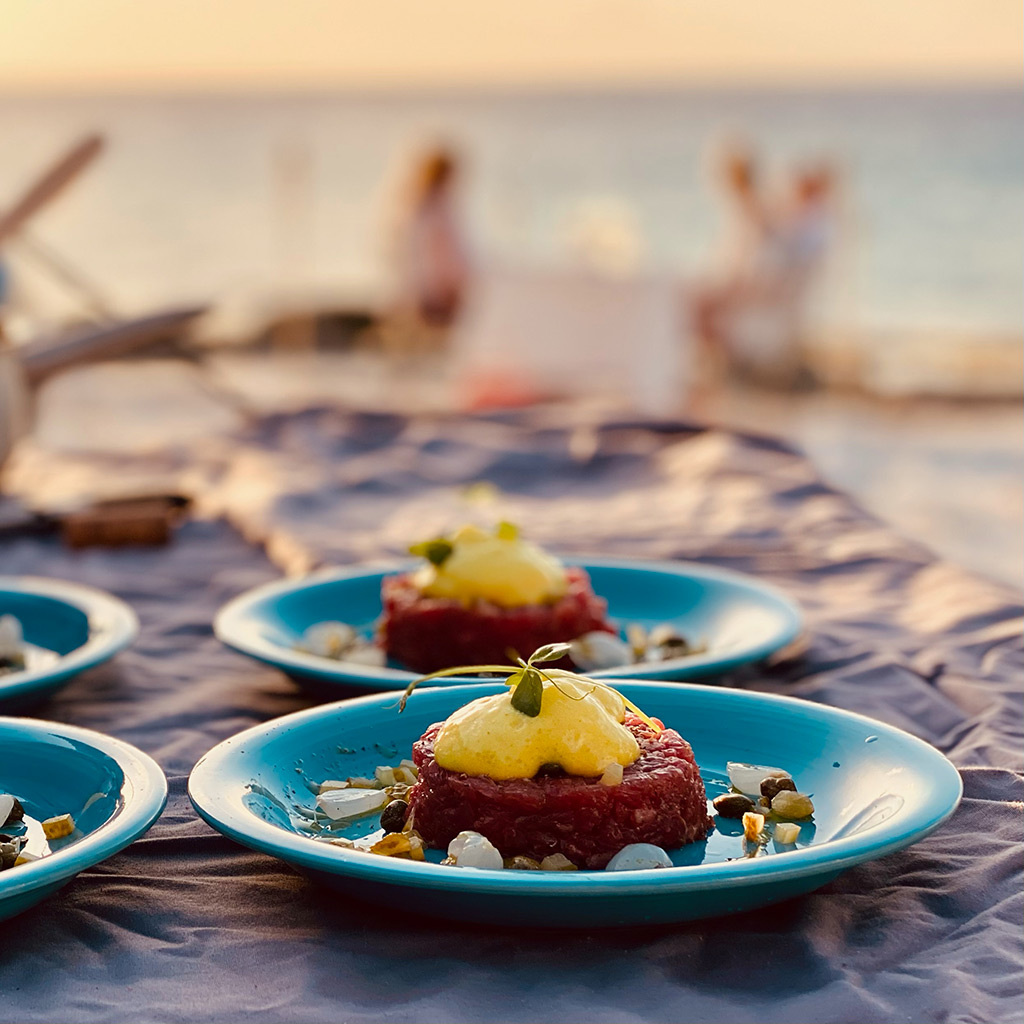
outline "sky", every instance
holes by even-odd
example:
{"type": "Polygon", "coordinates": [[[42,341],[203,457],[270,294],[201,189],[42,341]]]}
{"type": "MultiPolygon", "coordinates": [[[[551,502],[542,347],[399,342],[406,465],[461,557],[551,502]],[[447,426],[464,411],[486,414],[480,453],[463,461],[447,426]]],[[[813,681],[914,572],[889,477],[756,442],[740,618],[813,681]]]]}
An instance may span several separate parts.
{"type": "Polygon", "coordinates": [[[590,87],[711,83],[852,84],[919,82],[1007,83],[1020,78],[1024,19],[1018,0],[637,0],[0,0],[0,89],[8,91],[278,90],[289,89],[431,87],[590,87]]]}

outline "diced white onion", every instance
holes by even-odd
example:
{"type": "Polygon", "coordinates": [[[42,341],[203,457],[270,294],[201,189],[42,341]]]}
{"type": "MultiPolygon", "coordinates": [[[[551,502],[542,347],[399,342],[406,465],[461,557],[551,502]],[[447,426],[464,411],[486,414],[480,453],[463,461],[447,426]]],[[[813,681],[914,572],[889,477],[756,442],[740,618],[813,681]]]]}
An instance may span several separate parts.
{"type": "Polygon", "coordinates": [[[672,862],[665,850],[652,844],[639,843],[627,845],[614,855],[607,865],[606,870],[614,871],[650,869],[672,867],[672,862]]]}
{"type": "Polygon", "coordinates": [[[347,623],[332,621],[316,623],[305,631],[298,645],[299,649],[318,656],[330,658],[338,658],[354,644],[357,638],[354,630],[347,623]]]}
{"type": "Polygon", "coordinates": [[[453,859],[458,867],[481,869],[503,869],[503,861],[500,853],[488,839],[479,833],[464,831],[452,840],[448,848],[448,856],[453,859]]]}
{"type": "Polygon", "coordinates": [[[387,795],[383,790],[346,788],[321,793],[317,798],[317,805],[331,820],[340,820],[361,815],[377,809],[386,803],[387,795]]]}
{"type": "Polygon", "coordinates": [[[631,647],[612,634],[602,631],[592,631],[570,642],[569,655],[576,667],[583,672],[589,672],[629,665],[633,663],[633,655],[631,647]]]}
{"type": "Polygon", "coordinates": [[[326,780],[320,784],[318,790],[319,793],[325,793],[330,791],[349,788],[349,784],[347,781],[339,780],[326,780]]]}
{"type": "Polygon", "coordinates": [[[727,771],[731,784],[739,791],[749,796],[760,796],[760,782],[767,777],[790,778],[789,773],[782,769],[775,767],[737,762],[728,762],[727,771]]]}
{"type": "Polygon", "coordinates": [[[376,778],[358,777],[349,777],[347,780],[349,787],[361,789],[380,789],[381,787],[376,778]]]}
{"type": "Polygon", "coordinates": [[[20,620],[11,614],[0,615],[0,658],[15,658],[22,655],[24,642],[22,626],[20,620]]]}
{"type": "Polygon", "coordinates": [[[344,651],[340,656],[343,661],[370,667],[384,667],[386,663],[386,654],[381,648],[369,644],[356,646],[344,651]]]}
{"type": "Polygon", "coordinates": [[[453,859],[457,859],[458,855],[470,839],[477,838],[483,838],[479,833],[472,831],[461,831],[454,839],[450,841],[447,851],[447,855],[453,859]]]}

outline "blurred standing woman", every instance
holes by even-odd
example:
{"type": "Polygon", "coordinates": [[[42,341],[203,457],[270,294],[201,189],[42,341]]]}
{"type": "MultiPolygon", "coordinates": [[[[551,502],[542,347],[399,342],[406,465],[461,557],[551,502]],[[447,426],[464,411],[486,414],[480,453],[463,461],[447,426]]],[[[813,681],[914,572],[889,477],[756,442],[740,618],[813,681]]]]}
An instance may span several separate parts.
{"type": "Polygon", "coordinates": [[[396,259],[398,314],[415,333],[438,336],[453,325],[464,305],[469,284],[471,269],[458,206],[458,162],[454,152],[444,148],[436,148],[423,155],[414,169],[409,195],[399,222],[396,240],[396,259]]]}

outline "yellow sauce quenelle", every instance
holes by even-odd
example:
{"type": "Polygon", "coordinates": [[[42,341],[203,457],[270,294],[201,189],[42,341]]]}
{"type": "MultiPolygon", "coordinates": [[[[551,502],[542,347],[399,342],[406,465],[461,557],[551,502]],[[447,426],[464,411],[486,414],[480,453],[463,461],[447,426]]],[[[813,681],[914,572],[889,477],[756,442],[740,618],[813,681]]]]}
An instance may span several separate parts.
{"type": "Polygon", "coordinates": [[[566,571],[559,561],[530,542],[520,539],[514,527],[502,523],[494,534],[472,525],[462,526],[450,540],[451,550],[439,564],[428,564],[416,572],[413,582],[424,596],[460,600],[467,604],[480,599],[507,608],[555,602],[567,592],[566,571]]]}
{"type": "Polygon", "coordinates": [[[544,681],[541,712],[533,718],[513,708],[511,692],[474,700],[448,718],[435,740],[435,759],[442,768],[471,775],[486,775],[495,779],[532,778],[544,764],[557,764],[571,776],[601,776],[610,764],[630,765],[641,755],[637,741],[623,724],[625,707],[622,697],[612,690],[560,678],[557,688],[551,681],[544,681]]]}

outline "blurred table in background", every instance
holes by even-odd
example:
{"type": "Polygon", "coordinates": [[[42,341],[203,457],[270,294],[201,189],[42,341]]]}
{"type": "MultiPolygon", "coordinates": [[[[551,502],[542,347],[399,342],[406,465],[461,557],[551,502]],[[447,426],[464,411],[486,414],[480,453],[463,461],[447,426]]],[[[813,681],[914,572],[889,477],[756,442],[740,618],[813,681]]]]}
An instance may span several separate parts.
{"type": "MultiPolygon", "coordinates": [[[[731,387],[698,410],[687,409],[682,396],[672,412],[735,428],[787,438],[805,450],[825,478],[854,496],[870,511],[962,565],[1019,586],[1024,565],[1024,411],[1019,402],[910,400],[880,400],[826,391],[790,394],[731,387]]],[[[261,352],[209,356],[205,368],[186,362],[163,360],[103,364],[67,373],[47,384],[40,397],[35,435],[8,469],[7,489],[60,496],[97,484],[70,466],[64,475],[51,470],[80,453],[136,454],[134,478],[109,479],[107,489],[167,480],[167,454],[205,437],[226,438],[251,416],[285,412],[320,404],[356,409],[440,414],[458,405],[458,386],[446,363],[435,357],[394,361],[362,352],[281,354],[261,352]]],[[[606,397],[576,400],[593,414],[628,411],[631,403],[606,397]]]]}

